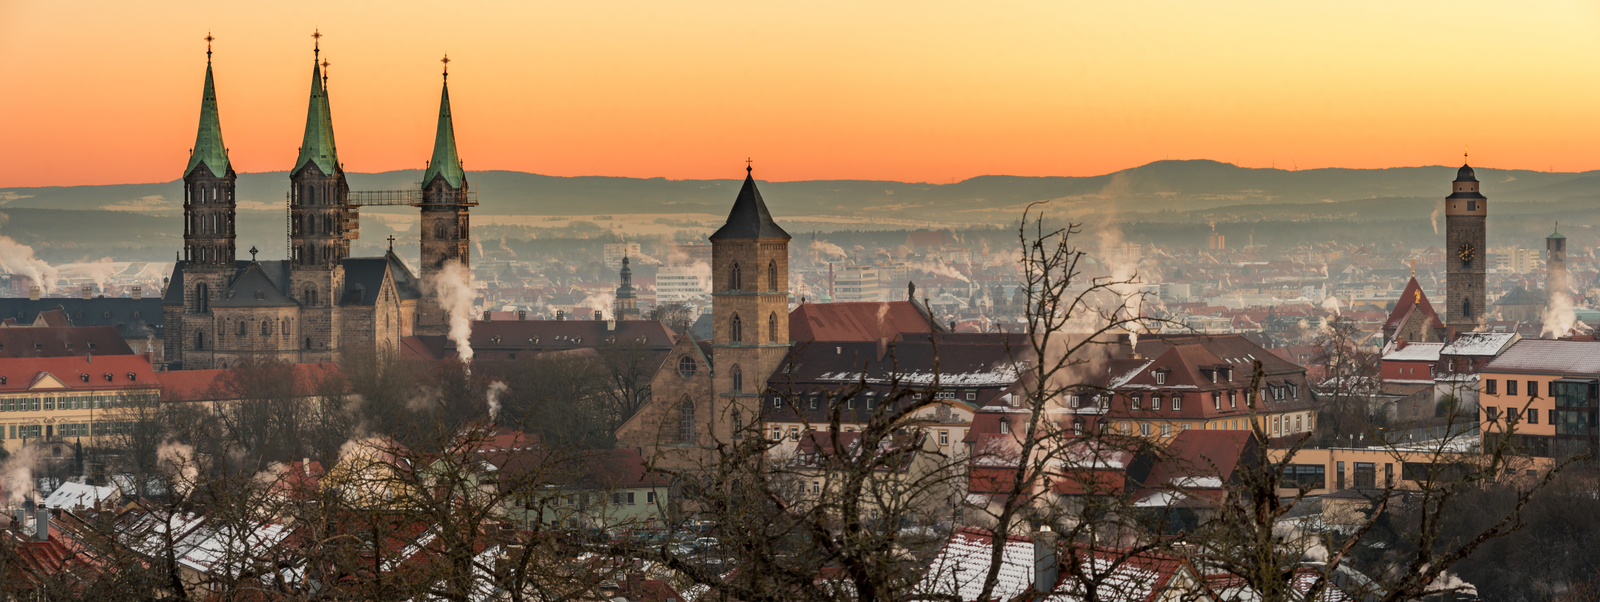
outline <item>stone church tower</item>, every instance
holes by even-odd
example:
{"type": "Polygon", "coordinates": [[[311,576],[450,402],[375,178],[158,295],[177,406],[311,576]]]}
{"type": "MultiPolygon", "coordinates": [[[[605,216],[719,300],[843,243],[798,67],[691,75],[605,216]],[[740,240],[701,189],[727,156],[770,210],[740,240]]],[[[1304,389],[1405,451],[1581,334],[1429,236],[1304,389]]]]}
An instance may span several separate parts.
{"type": "Polygon", "coordinates": [[[768,377],[776,371],[789,349],[789,293],[787,259],[790,236],[774,222],[747,166],[747,176],[724,225],[709,237],[713,246],[712,285],[713,311],[713,384],[717,414],[717,440],[730,441],[734,425],[747,426],[759,421],[761,395],[768,377]]]}
{"type": "Polygon", "coordinates": [[[1556,294],[1571,294],[1573,289],[1569,276],[1566,263],[1566,237],[1560,234],[1557,226],[1556,230],[1546,238],[1546,304],[1547,308],[1553,301],[1556,294]]]}
{"type": "Polygon", "coordinates": [[[425,292],[419,304],[416,331],[418,335],[445,335],[448,330],[448,317],[434,293],[427,291],[427,284],[432,282],[448,262],[457,262],[470,275],[470,253],[468,244],[470,236],[468,185],[457,148],[448,91],[448,74],[446,70],[433,152],[422,180],[423,194],[420,227],[421,264],[420,269],[425,292]]]}
{"type": "Polygon", "coordinates": [[[290,172],[291,188],[289,195],[291,255],[290,292],[301,305],[301,350],[311,352],[301,361],[330,361],[339,345],[338,334],[341,329],[335,308],[345,287],[343,261],[349,256],[350,244],[356,233],[348,229],[351,209],[347,201],[349,188],[337,154],[324,74],[314,59],[311,90],[303,140],[295,166],[290,172]]]}
{"type": "Polygon", "coordinates": [[[1474,170],[1469,165],[1462,165],[1452,185],[1452,193],[1445,200],[1447,247],[1447,323],[1457,334],[1474,331],[1482,324],[1487,310],[1485,274],[1487,261],[1485,257],[1487,200],[1480,192],[1474,170]]]}
{"type": "Polygon", "coordinates": [[[202,350],[214,348],[216,333],[205,327],[210,320],[211,306],[223,296],[234,273],[236,249],[235,245],[236,179],[222,136],[211,62],[211,51],[208,46],[208,58],[197,138],[184,174],[184,260],[188,270],[189,286],[183,291],[184,303],[180,312],[166,316],[166,324],[183,340],[174,342],[202,350]],[[194,329],[180,328],[184,321],[195,323],[194,329]]]}
{"type": "Polygon", "coordinates": [[[631,282],[632,271],[629,266],[630,260],[625,254],[622,260],[622,266],[619,274],[620,278],[620,285],[615,291],[615,297],[613,311],[613,320],[636,320],[640,319],[641,314],[637,306],[637,298],[635,290],[631,282]]]}

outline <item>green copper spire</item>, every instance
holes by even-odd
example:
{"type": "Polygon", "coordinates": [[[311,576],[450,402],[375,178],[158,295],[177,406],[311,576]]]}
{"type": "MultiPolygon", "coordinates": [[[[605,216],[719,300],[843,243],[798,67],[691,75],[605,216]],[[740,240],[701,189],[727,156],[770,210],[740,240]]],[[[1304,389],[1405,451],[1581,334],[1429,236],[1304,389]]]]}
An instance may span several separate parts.
{"type": "Polygon", "coordinates": [[[291,173],[299,172],[307,163],[314,162],[323,173],[331,175],[337,172],[338,160],[331,122],[331,116],[320,65],[314,61],[311,93],[302,145],[295,165],[291,173]]]}
{"type": "Polygon", "coordinates": [[[448,74],[446,70],[436,131],[436,138],[431,159],[422,180],[423,187],[428,186],[436,176],[443,176],[446,182],[451,188],[458,189],[462,188],[465,182],[465,174],[461,163],[453,130],[453,123],[448,93],[448,74]]]}
{"type": "Polygon", "coordinates": [[[205,79],[200,119],[197,136],[188,165],[184,173],[185,178],[203,162],[213,175],[220,178],[225,176],[229,168],[229,159],[222,138],[212,71],[208,50],[208,62],[205,79]]]}

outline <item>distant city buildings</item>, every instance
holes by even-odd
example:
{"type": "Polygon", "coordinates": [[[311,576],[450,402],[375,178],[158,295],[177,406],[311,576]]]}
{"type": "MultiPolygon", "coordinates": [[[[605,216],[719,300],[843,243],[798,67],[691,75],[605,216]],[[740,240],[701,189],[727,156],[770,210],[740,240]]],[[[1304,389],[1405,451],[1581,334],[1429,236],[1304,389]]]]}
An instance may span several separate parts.
{"type": "Polygon", "coordinates": [[[613,269],[620,269],[622,266],[622,261],[624,257],[638,257],[642,254],[640,243],[609,243],[604,246],[603,253],[603,264],[607,267],[613,269]]]}
{"type": "Polygon", "coordinates": [[[854,266],[840,269],[835,273],[834,300],[840,302],[850,302],[879,301],[883,300],[880,287],[878,268],[870,266],[854,266]]]}
{"type": "Polygon", "coordinates": [[[662,268],[657,272],[655,297],[657,304],[680,302],[703,299],[710,294],[711,280],[709,266],[697,268],[693,266],[673,266],[662,268]]]}

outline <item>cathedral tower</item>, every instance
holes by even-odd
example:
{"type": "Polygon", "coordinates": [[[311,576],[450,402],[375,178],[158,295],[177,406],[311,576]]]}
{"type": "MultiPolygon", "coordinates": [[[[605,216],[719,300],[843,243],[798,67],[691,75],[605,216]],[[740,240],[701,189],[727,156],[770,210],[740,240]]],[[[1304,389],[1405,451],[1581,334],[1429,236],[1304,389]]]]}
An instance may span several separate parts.
{"type": "Polygon", "coordinates": [[[1485,257],[1487,200],[1480,192],[1474,170],[1469,165],[1462,165],[1452,185],[1452,193],[1445,200],[1447,247],[1447,323],[1457,334],[1477,330],[1483,323],[1487,308],[1485,278],[1487,261],[1485,257]]]}
{"type": "Polygon", "coordinates": [[[354,238],[347,199],[349,190],[336,150],[323,66],[314,60],[310,96],[303,140],[295,166],[290,172],[291,188],[289,195],[290,213],[291,293],[302,306],[301,349],[312,353],[302,356],[302,361],[319,361],[319,352],[329,352],[338,347],[337,333],[341,330],[332,307],[339,303],[338,294],[344,287],[343,261],[349,256],[350,239],[354,238]]]}
{"type": "Polygon", "coordinates": [[[719,432],[713,433],[719,441],[730,441],[732,434],[726,425],[751,425],[758,420],[765,380],[777,370],[790,346],[788,316],[789,283],[787,266],[789,235],[773,221],[754,181],[749,166],[747,176],[724,225],[709,237],[713,247],[713,392],[719,432]]]}
{"type": "Polygon", "coordinates": [[[470,276],[470,252],[468,246],[470,235],[468,185],[455,140],[448,90],[448,73],[446,69],[432,157],[422,180],[423,198],[420,223],[421,275],[425,291],[418,307],[416,333],[420,335],[445,335],[448,329],[448,317],[434,294],[426,290],[449,262],[459,263],[465,274],[470,276]]]}
{"type": "Polygon", "coordinates": [[[213,304],[223,297],[235,268],[236,173],[232,167],[222,136],[211,62],[210,38],[208,34],[208,58],[196,141],[183,176],[184,188],[184,280],[181,293],[183,302],[181,309],[173,308],[167,318],[168,357],[177,357],[182,349],[210,350],[215,344],[215,332],[206,327],[213,304]]]}

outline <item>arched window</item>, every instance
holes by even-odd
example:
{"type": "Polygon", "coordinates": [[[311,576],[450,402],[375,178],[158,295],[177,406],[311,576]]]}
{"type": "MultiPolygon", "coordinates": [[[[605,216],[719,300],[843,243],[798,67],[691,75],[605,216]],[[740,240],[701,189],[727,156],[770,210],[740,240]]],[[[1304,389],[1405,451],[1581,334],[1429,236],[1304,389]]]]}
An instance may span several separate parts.
{"type": "Polygon", "coordinates": [[[767,289],[770,291],[776,291],[780,290],[778,284],[778,275],[775,260],[770,260],[768,268],[768,276],[767,289]]]}
{"type": "Polygon", "coordinates": [[[743,392],[743,382],[742,371],[738,365],[734,365],[731,372],[732,391],[737,392],[743,392]]]}
{"type": "Polygon", "coordinates": [[[204,283],[200,283],[195,287],[196,309],[196,313],[208,313],[209,309],[209,290],[208,285],[204,283]]]}
{"type": "Polygon", "coordinates": [[[261,336],[267,336],[271,334],[271,328],[270,321],[264,320],[261,323],[261,336]]]}
{"type": "Polygon", "coordinates": [[[744,428],[744,424],[742,412],[735,410],[732,415],[732,438],[736,440],[738,439],[742,439],[742,432],[744,428]]]}
{"type": "Polygon", "coordinates": [[[736,314],[732,316],[730,323],[730,340],[734,343],[742,343],[742,319],[736,314]]]}
{"type": "Polygon", "coordinates": [[[303,348],[308,350],[311,349],[311,340],[308,336],[304,340],[304,346],[303,348]]]}
{"type": "Polygon", "coordinates": [[[1470,299],[1463,301],[1462,308],[1462,317],[1467,318],[1473,317],[1471,307],[1471,303],[1470,299]]]}
{"type": "Polygon", "coordinates": [[[446,225],[442,223],[438,223],[435,228],[435,239],[442,239],[446,238],[446,225]]]}
{"type": "Polygon", "coordinates": [[[679,375],[685,378],[691,377],[695,375],[697,368],[697,364],[695,360],[688,356],[682,356],[678,363],[678,371],[679,375]]]}
{"type": "Polygon", "coordinates": [[[317,303],[317,298],[316,291],[312,288],[308,287],[303,294],[302,301],[305,306],[315,306],[317,303]]]}
{"type": "Polygon", "coordinates": [[[779,336],[778,325],[775,312],[769,315],[769,326],[768,343],[776,343],[781,340],[779,336]]]}
{"type": "Polygon", "coordinates": [[[736,291],[741,290],[741,270],[739,265],[736,263],[732,265],[730,272],[729,285],[729,290],[736,291]]]}
{"type": "Polygon", "coordinates": [[[205,350],[205,335],[203,330],[201,330],[196,332],[195,349],[200,350],[205,350]]]}
{"type": "Polygon", "coordinates": [[[244,337],[243,336],[247,335],[247,326],[245,321],[241,320],[238,324],[237,332],[238,336],[244,337]]]}
{"type": "Polygon", "coordinates": [[[283,339],[288,340],[290,336],[289,320],[285,318],[281,320],[280,328],[280,332],[283,339]]]}
{"type": "Polygon", "coordinates": [[[695,439],[695,410],[692,400],[686,396],[680,403],[678,415],[679,420],[678,429],[678,441],[684,443],[692,443],[695,439]]]}

